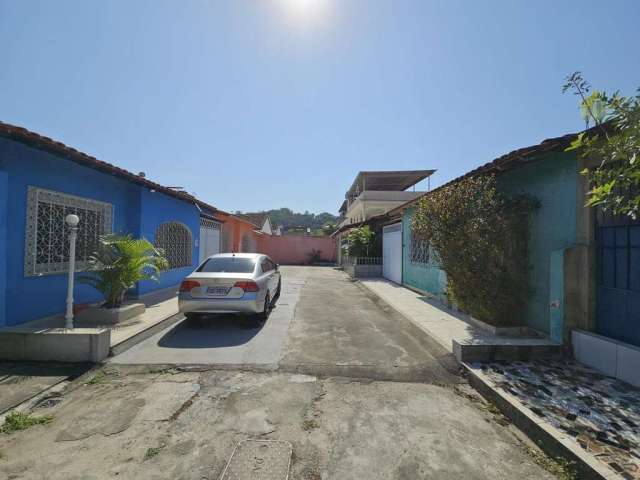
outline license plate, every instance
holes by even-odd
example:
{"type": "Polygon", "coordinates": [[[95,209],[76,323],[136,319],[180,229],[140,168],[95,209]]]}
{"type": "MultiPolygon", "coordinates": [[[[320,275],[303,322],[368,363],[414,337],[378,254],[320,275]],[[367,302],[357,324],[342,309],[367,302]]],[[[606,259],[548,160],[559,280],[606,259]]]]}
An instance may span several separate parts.
{"type": "Polygon", "coordinates": [[[207,290],[207,294],[219,296],[223,296],[227,295],[230,289],[231,288],[223,287],[208,287],[207,290]]]}

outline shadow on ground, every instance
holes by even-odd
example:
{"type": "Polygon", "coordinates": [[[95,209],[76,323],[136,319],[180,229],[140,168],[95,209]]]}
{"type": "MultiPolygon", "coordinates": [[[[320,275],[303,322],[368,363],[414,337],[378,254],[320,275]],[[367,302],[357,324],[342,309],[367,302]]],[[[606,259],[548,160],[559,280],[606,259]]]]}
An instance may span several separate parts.
{"type": "Polygon", "coordinates": [[[263,325],[258,326],[254,320],[234,315],[225,315],[223,316],[209,316],[197,321],[184,320],[172,328],[157,342],[160,347],[181,349],[233,347],[246,344],[262,331],[263,325]]]}

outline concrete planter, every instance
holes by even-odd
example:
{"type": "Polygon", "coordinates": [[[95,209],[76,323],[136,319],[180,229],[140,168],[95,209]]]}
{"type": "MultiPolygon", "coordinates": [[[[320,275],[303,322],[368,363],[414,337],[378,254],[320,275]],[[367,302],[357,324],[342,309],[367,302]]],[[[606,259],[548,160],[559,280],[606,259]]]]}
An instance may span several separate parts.
{"type": "Polygon", "coordinates": [[[97,307],[91,307],[81,311],[76,316],[79,325],[114,325],[125,322],[145,312],[145,305],[142,303],[132,303],[114,309],[110,309],[97,307]]]}

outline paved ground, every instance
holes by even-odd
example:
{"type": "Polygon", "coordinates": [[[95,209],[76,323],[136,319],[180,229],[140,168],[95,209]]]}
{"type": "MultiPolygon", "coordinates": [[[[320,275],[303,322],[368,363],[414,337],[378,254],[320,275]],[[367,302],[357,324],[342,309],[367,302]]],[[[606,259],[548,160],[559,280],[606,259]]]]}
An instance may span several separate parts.
{"type": "Polygon", "coordinates": [[[62,396],[46,400],[32,413],[54,415],[51,423],[0,437],[0,478],[23,479],[91,479],[116,478],[183,479],[218,479],[235,445],[248,437],[291,441],[294,453],[290,478],[294,480],[407,479],[536,479],[553,477],[534,462],[514,429],[476,396],[451,367],[451,357],[413,325],[365,292],[341,273],[327,268],[283,268],[284,294],[274,316],[263,330],[246,329],[227,323],[206,328],[181,327],[150,340],[115,359],[122,363],[127,357],[139,365],[111,364],[89,382],[93,375],[74,381],[62,396]],[[156,363],[175,363],[172,367],[149,365],[156,363]],[[258,371],[267,367],[278,371],[258,371]],[[176,365],[183,362],[199,366],[176,365]]]}
{"type": "Polygon", "coordinates": [[[272,369],[276,367],[286,340],[289,326],[294,316],[295,309],[300,297],[300,292],[306,281],[305,269],[299,269],[283,267],[283,280],[281,296],[267,323],[261,328],[256,328],[253,322],[231,315],[212,317],[205,323],[196,324],[185,320],[167,329],[160,332],[112,359],[112,363],[127,364],[197,364],[218,365],[228,367],[255,367],[272,369]]]}

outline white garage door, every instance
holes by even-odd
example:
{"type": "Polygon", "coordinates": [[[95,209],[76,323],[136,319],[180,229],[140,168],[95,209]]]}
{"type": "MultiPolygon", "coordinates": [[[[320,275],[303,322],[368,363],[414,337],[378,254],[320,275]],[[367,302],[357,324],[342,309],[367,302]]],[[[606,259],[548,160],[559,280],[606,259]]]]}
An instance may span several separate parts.
{"type": "Polygon", "coordinates": [[[383,277],[401,285],[402,281],[402,223],[396,223],[396,224],[385,226],[383,230],[383,277]]]}
{"type": "Polygon", "coordinates": [[[215,254],[220,253],[220,224],[210,219],[202,218],[200,220],[200,237],[199,252],[200,252],[199,259],[201,263],[206,258],[215,254]]]}

